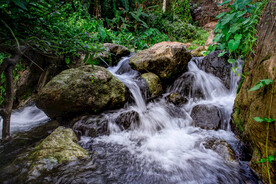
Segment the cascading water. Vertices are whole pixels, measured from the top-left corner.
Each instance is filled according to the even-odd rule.
[[[146,104],[145,92],[140,90],[139,83],[136,79],[140,74],[136,71],[132,70],[128,64],[128,58],[124,58],[116,66],[107,69],[126,85],[131,93],[135,103],[130,103],[122,109],[115,111],[101,114],[100,119],[106,121],[109,131],[109,135],[104,135],[94,138],[86,136],[82,136],[79,142],[82,147],[91,151],[92,155],[91,160],[73,162],[63,165],[50,172],[44,174],[37,178],[35,182],[42,183],[134,183],[140,184],[147,183],[164,183],[205,184],[225,183],[229,184],[246,183],[258,183],[259,181],[255,179],[249,169],[244,167],[247,163],[225,159],[222,155],[212,150],[206,148],[205,144],[211,139],[227,141],[232,147],[236,148],[238,143],[230,129],[229,122],[234,102],[238,78],[231,74],[231,87],[229,91],[218,78],[201,70],[197,67],[197,63],[201,62],[202,58],[194,58],[188,63],[189,71],[185,73],[174,82],[167,90],[163,97]],[[217,107],[223,112],[222,123],[219,130],[207,130],[195,127],[191,114],[192,110],[196,105],[212,105]],[[139,122],[133,121],[129,129],[125,130],[116,123],[116,119],[122,114],[131,111],[138,113],[139,117]],[[172,92],[176,92],[183,95],[185,90],[189,99],[187,103],[180,106],[176,106],[165,99],[166,95]],[[191,78],[189,87],[183,82],[183,78]]]
[[[10,129],[11,133],[26,131],[31,129],[35,127],[45,123],[49,121],[50,119],[44,112],[39,109],[34,105],[32,105],[21,109],[13,111],[11,116]],[[2,118],[0,116],[0,130],[2,130]],[[0,137],[2,137],[2,131],[0,133]]]

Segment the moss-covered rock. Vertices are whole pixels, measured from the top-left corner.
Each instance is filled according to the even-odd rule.
[[[157,44],[156,44],[148,49],[140,51],[132,56],[129,61],[130,66],[134,69],[142,73],[146,73],[150,72],[155,74],[159,76],[163,80],[170,80],[174,79],[184,72],[185,72],[187,68],[187,64],[192,57],[190,53],[186,50],[185,44],[178,42],[162,42]]]
[[[244,69],[244,73],[246,76],[243,82],[240,90],[235,101],[233,119],[232,123],[236,129],[236,133],[249,145],[253,153],[250,163],[250,167],[267,183],[269,183],[267,166],[266,163],[258,163],[262,158],[266,159],[268,155],[275,156],[276,150],[276,129],[275,122],[269,123],[269,135],[266,149],[267,123],[263,122],[261,123],[257,122],[252,118],[257,117],[262,117],[260,118],[268,117],[276,119],[276,98],[275,94],[276,90],[276,42],[274,41],[276,37],[275,17],[276,11],[275,7],[276,3],[275,1],[270,1],[267,5],[258,27],[258,43],[256,52],[254,58],[246,62]],[[274,81],[272,85],[265,86],[258,90],[249,92],[248,90],[258,83],[259,81],[264,79],[271,79]],[[276,183],[275,177],[276,169],[276,164],[274,160],[273,162],[268,164],[272,183]],[[265,153],[267,149],[268,154]]]
[[[144,78],[145,79],[150,91],[150,92],[153,96],[157,96],[161,95],[163,91],[162,87],[161,82],[158,76],[152,73],[145,73],[141,75],[143,79]]]
[[[78,140],[75,134],[72,129],[63,127],[59,127],[45,139],[29,153],[26,161],[29,162],[30,167],[29,172],[30,177],[35,177],[39,175],[41,171],[48,170],[52,169],[59,164],[80,159],[85,159],[89,157],[88,152],[82,148],[76,143]]]
[[[166,95],[166,100],[167,100],[175,105],[182,105],[188,102],[188,99],[181,95],[177,93],[170,93],[167,97]]]
[[[126,92],[125,85],[104,68],[98,66],[94,66],[94,71],[90,65],[86,65],[78,68],[65,70],[56,76],[39,91],[37,97],[37,106],[43,110],[46,114],[52,118],[59,117],[66,117],[71,116],[75,114],[88,112],[93,113],[97,113],[109,109],[119,108],[124,105],[125,99],[125,94]]]

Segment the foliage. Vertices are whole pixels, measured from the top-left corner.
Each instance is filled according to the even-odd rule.
[[[173,4],[172,10],[173,8],[174,15],[177,15],[180,19],[190,23],[192,23],[192,20],[190,8],[190,0],[175,0]]]
[[[228,50],[232,57],[228,61],[231,63],[235,62],[234,57],[236,60],[239,56],[243,59],[247,58],[251,53],[254,53],[253,47],[256,42],[256,26],[259,20],[260,15],[262,10],[264,6],[267,2],[267,0],[261,2],[251,3],[252,0],[236,0],[232,5],[228,4],[232,1],[228,0],[218,5],[219,6],[227,5],[231,10],[228,12],[221,13],[215,18],[222,18],[218,22],[215,29],[216,35],[212,42],[217,42],[217,44],[209,47],[209,52],[217,49],[225,51]]]
[[[166,33],[171,41],[177,41],[186,43],[189,42],[194,42],[197,44],[203,45],[205,42],[208,36],[208,32],[191,24],[186,21],[181,19],[177,16],[172,17],[165,15],[164,15],[157,13],[151,13],[149,18],[150,20],[150,24],[151,26],[156,28],[162,32]]]

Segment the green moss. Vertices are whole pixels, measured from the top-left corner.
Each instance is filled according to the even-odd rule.
[[[244,131],[244,127],[245,128],[243,123],[239,117],[240,113],[240,109],[238,106],[235,110],[234,114],[233,115],[233,123],[234,123],[236,127],[239,131],[240,132],[242,133]]]

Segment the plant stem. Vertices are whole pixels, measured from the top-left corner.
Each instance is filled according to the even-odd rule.
[[[267,128],[266,143],[266,158],[267,160],[268,158],[268,147],[269,131],[269,124],[267,121]],[[274,83],[272,83],[272,86],[271,97],[269,111],[269,118],[271,118],[271,113],[273,98],[274,90],[273,86],[274,88]],[[269,184],[272,184],[271,179],[269,168],[269,164],[268,159],[266,162],[268,176],[269,182]]]

